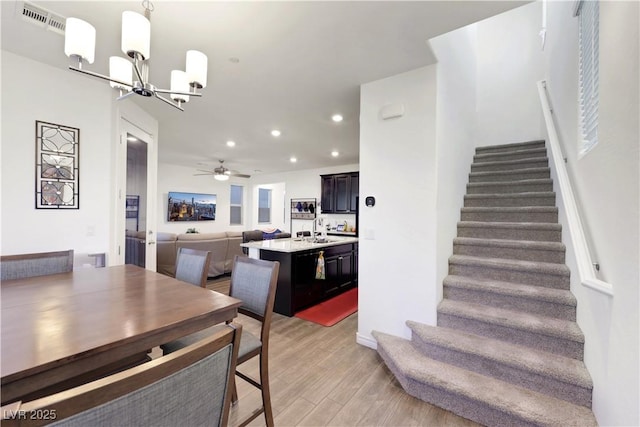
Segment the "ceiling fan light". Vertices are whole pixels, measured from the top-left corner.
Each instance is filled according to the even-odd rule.
[[[207,75],[208,57],[203,53],[196,50],[188,50],[186,54],[186,72],[188,76],[188,81],[190,85],[196,88],[204,88],[207,84]]]
[[[222,173],[224,174],[218,174],[214,175],[214,178],[219,181],[227,181],[229,179],[229,175]]]
[[[65,37],[65,53],[68,57],[77,56],[85,60],[91,64],[94,62],[96,33],[95,27],[87,22],[77,18],[66,18]]]
[[[182,92],[189,92],[189,84],[187,74],[186,72],[179,70],[171,70],[171,91]],[[177,94],[171,93],[171,97],[174,101],[187,102],[190,100],[188,95]]]
[[[109,59],[109,77],[112,79],[127,83],[127,87],[116,82],[111,81],[110,86],[114,88],[130,90],[132,86],[132,75],[133,71],[131,62],[124,58],[116,56],[111,56]]]
[[[122,33],[121,46],[122,52],[133,58],[139,54],[143,60],[149,59],[150,55],[150,21],[144,16],[138,13],[130,11],[125,11],[122,15]]]

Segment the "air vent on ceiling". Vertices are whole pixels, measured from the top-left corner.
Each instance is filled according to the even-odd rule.
[[[64,35],[66,18],[40,7],[26,1],[23,1],[22,16],[25,20],[48,30]]]

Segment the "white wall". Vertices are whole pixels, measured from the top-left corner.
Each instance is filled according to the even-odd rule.
[[[639,339],[640,333],[638,312],[640,279],[639,262],[639,199],[640,165],[638,120],[639,90],[638,80],[639,70],[639,8],[637,2],[600,2],[600,112],[598,145],[584,157],[579,158],[578,117],[578,63],[577,18],[572,17],[572,2],[550,2],[548,6],[548,38],[545,50],[545,76],[560,140],[584,223],[590,235],[595,258],[601,265],[601,277],[613,285],[614,297],[609,297],[581,285],[576,274],[572,275],[571,289],[578,300],[578,322],[585,335],[585,362],[594,381],[593,409],[600,425],[640,425],[639,402]],[[572,247],[567,246],[568,265],[574,264]]]
[[[243,231],[251,228],[252,220],[249,215],[251,210],[247,205],[252,196],[252,186],[250,180],[232,177],[227,181],[217,181],[211,176],[194,176],[195,168],[160,163],[158,169],[158,232],[185,233],[188,228],[196,228],[200,233],[234,231]],[[217,198],[216,217],[215,221],[173,222],[167,222],[167,207],[168,193],[171,191],[211,194],[215,194]],[[243,221],[243,225],[230,225],[230,184],[243,186],[243,202],[245,206]]]
[[[542,78],[543,68],[541,44],[539,34],[542,18],[542,7],[540,2],[534,2],[477,23],[477,138],[478,146],[502,144],[542,139],[542,117],[535,83]]]
[[[108,253],[109,247],[110,225],[112,121],[112,92],[107,84],[72,72],[51,67],[2,50],[2,126],[1,135],[2,161],[1,174],[2,224],[1,251],[3,255],[32,252],[74,249],[76,254],[103,252]],[[80,204],[78,210],[51,210],[35,209],[35,123],[36,119],[80,128]]]
[[[285,195],[286,203],[289,203],[291,199],[304,198],[315,198],[320,204],[321,192],[321,182],[320,175],[358,171],[360,167],[356,164],[323,168],[272,174],[259,175],[252,178],[252,182],[256,185],[266,184],[276,182],[281,182],[285,183]],[[285,208],[285,221],[283,230],[288,232],[291,228],[293,236],[298,231],[308,230],[309,232],[312,228],[312,222],[307,220],[294,220],[292,224],[290,221],[291,217],[289,209]],[[355,224],[355,214],[318,214],[317,217],[323,217],[332,224],[341,223],[346,221],[350,224]]]
[[[358,164],[280,173],[256,175],[249,179],[235,178],[231,177],[229,181],[221,182],[207,176],[192,176],[196,171],[192,168],[160,163],[158,177],[158,232],[184,233],[187,228],[195,227],[201,232],[220,232],[230,230],[242,231],[252,229],[260,229],[279,228],[287,233],[290,229],[290,212],[287,208],[291,198],[316,198],[319,202],[321,193],[320,174],[325,174],[358,171]],[[179,223],[167,222],[167,195],[169,191],[198,192],[217,195],[217,217],[215,221]],[[230,184],[244,186],[244,201],[243,224],[231,226],[229,216]],[[274,190],[272,204],[272,222],[268,224],[257,224],[257,187],[268,187]],[[355,215],[321,215],[334,223],[348,221],[351,225],[355,220]],[[293,233],[302,229],[311,230],[311,221],[293,221]]]
[[[409,338],[411,331],[404,325],[407,318],[434,325],[436,320],[437,291],[435,257],[436,237],[436,102],[436,66],[428,66],[361,86],[360,127],[360,196],[376,196],[376,206],[360,209],[358,342],[375,347],[370,331],[375,330]],[[405,115],[399,118],[386,120],[380,118],[381,106],[404,103]]]
[[[477,35],[477,25],[471,25],[430,40],[431,47],[437,59],[437,138],[437,249],[436,256],[438,301],[442,298],[442,282],[448,273],[448,259],[452,253],[453,240],[457,235],[457,223],[460,218],[460,210],[463,205],[470,168],[473,158],[476,139],[476,120],[475,107],[476,103]]]

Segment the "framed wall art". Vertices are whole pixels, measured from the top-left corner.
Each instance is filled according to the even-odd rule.
[[[36,196],[36,209],[79,209],[79,158],[80,130],[72,127],[40,121],[36,121],[36,186],[35,190]]]
[[[215,194],[188,193],[182,192],[168,192],[168,199],[167,221],[171,222],[178,221],[214,221],[216,216],[217,198]]]

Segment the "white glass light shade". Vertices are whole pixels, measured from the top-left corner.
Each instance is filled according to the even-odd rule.
[[[65,54],[69,57],[73,55],[78,56],[85,60],[91,64],[94,62],[95,49],[96,31],[94,27],[87,22],[77,18],[67,18],[65,26]]]
[[[196,87],[201,88],[206,87],[207,81],[207,72],[208,58],[204,53],[194,50],[188,50],[186,54],[186,72],[188,76],[188,82]]]
[[[122,52],[133,58],[135,53],[141,55],[143,59],[149,59],[150,55],[150,23],[148,19],[142,15],[131,11],[125,11],[122,15],[122,33],[121,46]]]
[[[214,178],[219,181],[227,181],[229,179],[229,175],[223,174],[218,174],[214,175]]]
[[[189,84],[187,74],[186,72],[179,70],[171,70],[171,86],[170,90],[178,92],[189,92]],[[189,102],[189,96],[187,95],[177,94],[171,93],[171,98],[176,101]]]
[[[111,56],[109,59],[109,77],[112,79],[118,80],[122,82],[127,83],[128,86],[124,86],[118,83],[110,82],[111,87],[121,89],[119,88],[130,90],[132,85],[132,63],[128,60],[124,58],[115,56]]]

